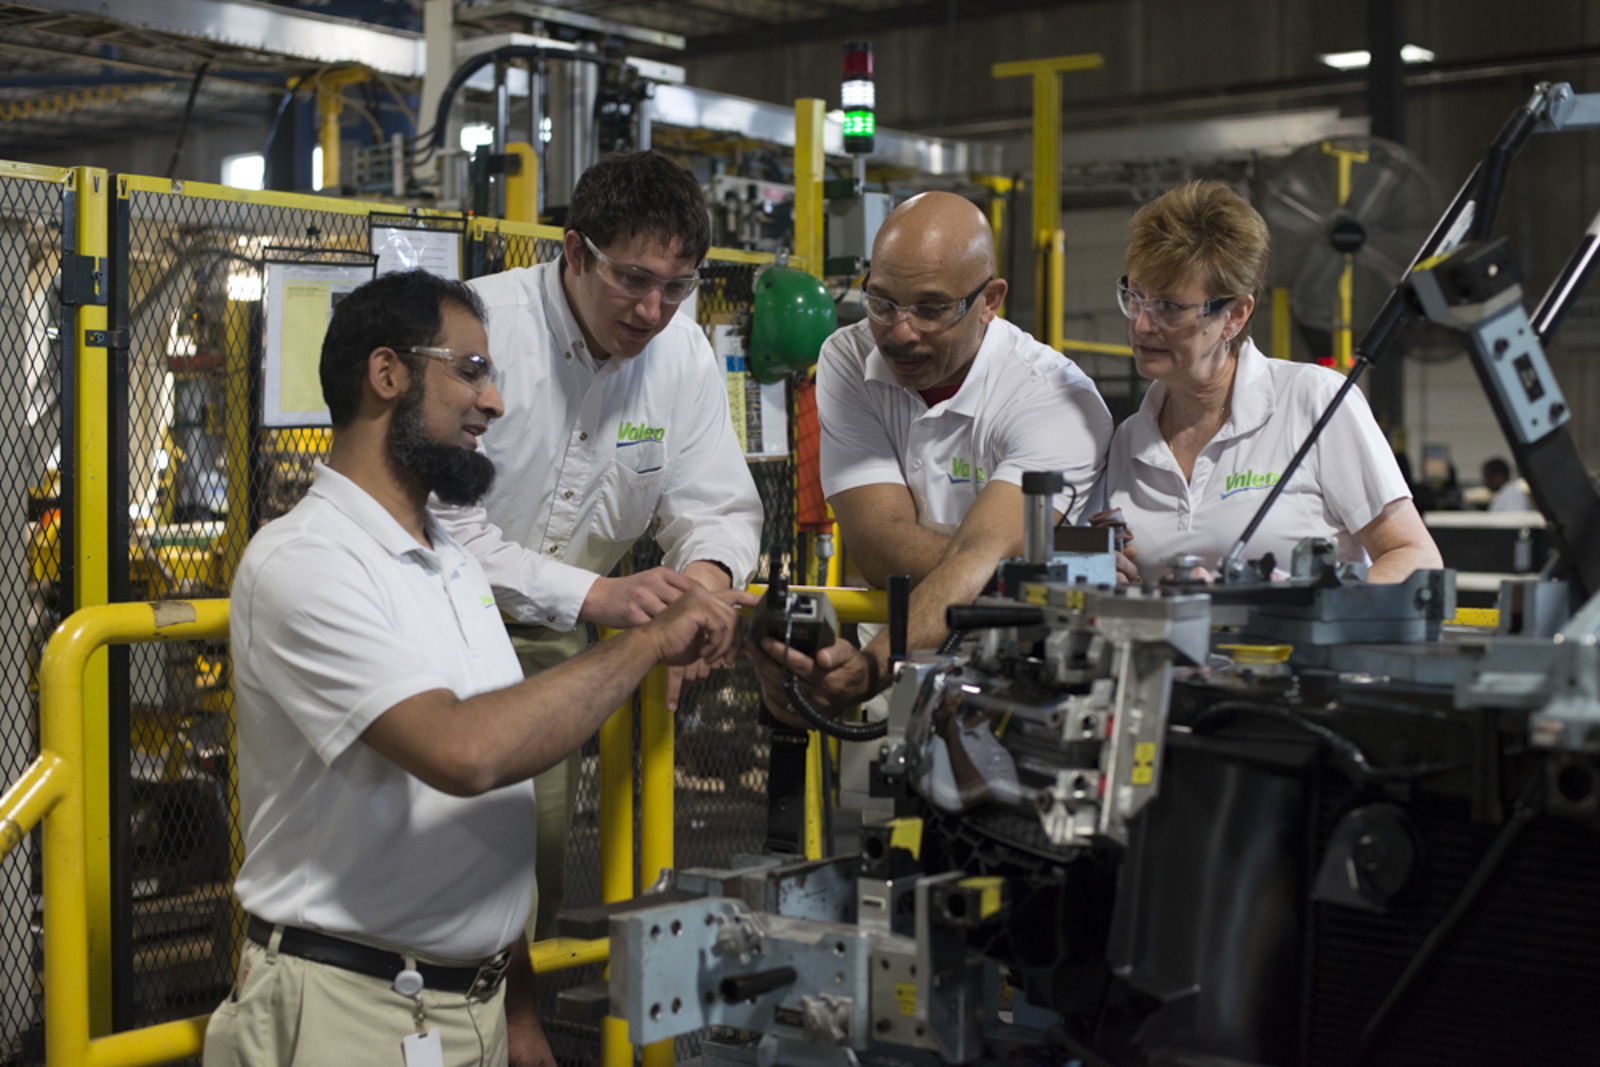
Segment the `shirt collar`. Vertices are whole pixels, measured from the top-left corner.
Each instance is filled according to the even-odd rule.
[[[1239,351],[1231,395],[1229,419],[1218,436],[1232,437],[1256,430],[1267,422],[1275,406],[1275,384],[1269,372],[1267,357],[1246,337]]]
[[[934,407],[942,406],[945,413],[976,416],[984,390],[983,386],[993,349],[1004,343],[998,336],[997,319],[989,324],[977,353],[969,367],[957,393]],[[867,380],[881,382],[922,400],[918,391],[900,385],[878,347],[874,344],[866,360],[865,375]]]
[[[314,465],[314,482],[307,495],[320,497],[346,516],[373,539],[383,550],[396,557],[417,553],[442,569],[451,568],[462,559],[462,551],[439,524],[431,510],[424,510],[424,527],[433,546],[432,550],[416,541],[411,535],[374,497],[354,481],[323,463],[319,462]]]
[[[563,260],[559,257],[539,267],[543,272],[543,296],[548,326],[562,352],[570,352],[587,367],[597,374],[615,373],[615,368],[624,361],[614,358],[597,360],[589,350],[581,328],[572,310],[562,283],[563,271]]]

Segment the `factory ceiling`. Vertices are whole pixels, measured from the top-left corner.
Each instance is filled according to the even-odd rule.
[[[306,78],[357,59],[375,70],[375,81],[353,92],[392,100],[391,90],[414,89],[422,64],[419,4],[385,3],[381,0],[304,0],[276,5],[244,0],[119,0],[114,4],[75,0],[0,1],[0,158],[24,158],[139,133],[170,139],[192,110],[192,121],[210,126],[261,127],[269,121],[291,78]],[[534,33],[553,37],[606,39],[635,54],[681,63],[699,55],[946,20],[958,9],[947,0],[564,0],[493,0],[457,7],[467,33]],[[328,10],[372,15],[379,9],[401,12],[401,29],[322,14]],[[1064,0],[985,0],[982,14],[1061,4]]]

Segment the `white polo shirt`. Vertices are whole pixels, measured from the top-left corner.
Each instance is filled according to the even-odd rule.
[[[978,352],[958,392],[930,407],[917,391],[900,386],[874,342],[866,320],[835,332],[823,345],[817,373],[822,483],[826,497],[868,484],[904,484],[912,494],[920,525],[948,534],[956,530],[984,486],[995,480],[1020,485],[1023,472],[1060,470],[1073,488],[1057,498],[1056,509],[1078,517],[1103,466],[1112,429],[1111,415],[1090,379],[1072,362],[1004,319],[990,322]]]
[[[447,689],[462,698],[519,683],[523,675],[479,565],[430,520],[432,551],[418,544],[374,498],[334,470],[319,464],[311,491],[289,513],[265,526],[248,544],[232,587],[231,646],[238,725],[239,783],[245,854],[235,888],[245,910],[267,921],[311,928],[447,958],[473,960],[492,955],[521,936],[534,883],[535,799],[530,781],[471,798],[452,797],[427,786],[360,740],[363,730],[394,705],[428,690]]]
[[[1179,553],[1199,554],[1209,570],[1229,551],[1344,380],[1336,371],[1310,364],[1268,358],[1248,339],[1239,353],[1228,421],[1198,455],[1187,483],[1159,428],[1158,417],[1168,391],[1160,381],[1151,385],[1138,412],[1118,427],[1107,464],[1108,506],[1120,508],[1130,528],[1142,578],[1160,578],[1168,572],[1160,560]],[[1246,560],[1273,552],[1279,570],[1288,570],[1294,545],[1305,536],[1323,536],[1337,541],[1341,561],[1366,561],[1366,554],[1353,536],[1393,501],[1410,497],[1409,488],[1363,394],[1357,388],[1350,393],[1247,546]]]
[[[436,508],[444,527],[480,561],[504,611],[520,620],[570,630],[596,576],[607,574],[653,523],[668,566],[677,569],[701,558],[722,563],[741,587],[756,566],[763,509],[730,420],[725,377],[700,327],[681,313],[636,358],[596,361],[589,353],[562,288],[558,261],[472,280],[487,307],[490,354],[502,372],[506,416],[492,425],[479,444],[497,468],[495,484],[480,508]]]

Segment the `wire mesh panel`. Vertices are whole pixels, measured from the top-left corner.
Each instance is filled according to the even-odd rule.
[[[677,815],[676,856],[679,867],[724,866],[733,854],[760,852],[766,835],[766,782],[769,732],[758,724],[760,697],[753,670],[742,659],[736,667],[717,673],[684,695],[677,718]],[[750,469],[765,511],[756,580],[765,580],[774,562],[787,574],[792,564],[794,548],[793,470],[789,458],[751,460]],[[758,264],[711,258],[703,269],[695,317],[708,332],[718,325],[730,325],[747,336]]]
[[[475,232],[477,237],[470,255],[472,276],[480,276],[520,267],[530,267],[556,259],[562,251],[562,231],[554,227],[502,222],[495,220],[480,220]]]
[[[0,789],[14,781],[38,753],[38,664],[43,645],[72,598],[62,571],[61,533],[65,528],[60,476],[63,413],[61,275],[67,189],[65,171],[49,177],[22,177],[0,170],[0,377],[0,580],[8,609],[0,625]],[[42,1063],[42,1000],[39,969],[38,832],[18,843],[0,865],[0,1063]]]

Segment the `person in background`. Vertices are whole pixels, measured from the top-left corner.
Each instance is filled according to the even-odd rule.
[[[1511,466],[1504,458],[1494,457],[1484,462],[1481,469],[1482,482],[1492,495],[1487,510],[1492,511],[1520,511],[1532,509],[1533,505],[1528,494],[1512,476]]]
[[[1106,468],[1107,507],[1120,510],[1134,539],[1141,578],[1164,576],[1163,560],[1179,554],[1199,555],[1212,568],[1227,554],[1342,382],[1340,374],[1318,366],[1267,358],[1249,337],[1248,327],[1264,282],[1268,253],[1268,229],[1255,208],[1221,182],[1198,181],[1165,193],[1136,212],[1116,299],[1127,319],[1138,374],[1152,382],[1138,411],[1116,430]],[[1389,446],[1360,391],[1352,390],[1247,547],[1247,559],[1271,553],[1279,569],[1287,570],[1295,543],[1310,535],[1336,541],[1341,560],[1369,560],[1371,581],[1398,582],[1417,569],[1441,567],[1441,556],[1424,525]]]

